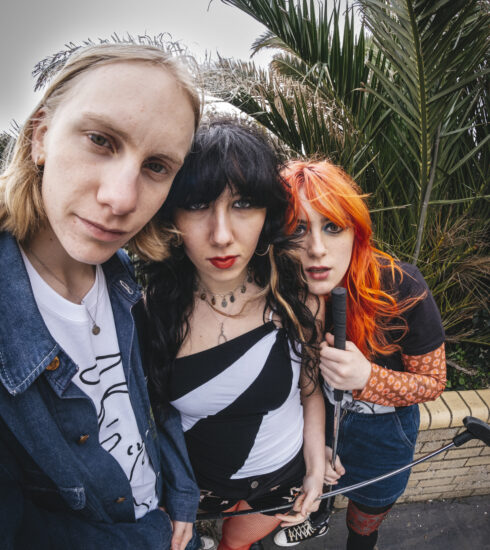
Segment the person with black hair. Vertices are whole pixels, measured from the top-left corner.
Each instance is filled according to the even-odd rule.
[[[295,500],[295,514],[237,516],[224,522],[219,550],[246,550],[282,522],[284,526],[297,524],[319,506],[315,500],[321,492],[324,474],[324,404],[317,380],[318,353],[315,314],[323,319],[319,300],[309,297],[298,259],[293,255],[294,241],[284,233],[288,194],[280,179],[278,158],[262,133],[232,120],[218,119],[198,129],[191,152],[175,179],[163,215],[175,228],[175,241],[168,259],[142,266],[147,287],[149,391],[156,411],[169,401],[180,411],[187,447],[201,493],[200,508],[209,511],[233,510],[276,505]]]

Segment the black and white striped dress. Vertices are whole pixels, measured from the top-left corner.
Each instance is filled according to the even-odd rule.
[[[209,489],[233,486],[234,481],[274,472],[292,460],[300,452],[303,441],[303,416],[299,387],[300,362],[288,343],[284,329],[277,329],[273,322],[269,322],[217,346],[192,355],[176,359],[171,385],[171,402],[180,412],[190,458],[200,487]]]

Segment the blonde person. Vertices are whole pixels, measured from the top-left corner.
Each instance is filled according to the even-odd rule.
[[[200,547],[197,535],[189,542],[199,494],[189,465],[179,421],[170,411],[158,434],[150,408],[134,320],[141,298],[126,254],[119,249],[125,245],[143,258],[163,258],[167,248],[153,220],[189,150],[199,119],[200,101],[188,72],[173,58],[156,47],[122,44],[86,47],[74,53],[58,71],[22,129],[0,180],[0,282],[2,290],[0,301],[0,542],[3,549],[179,549]]]
[[[310,291],[326,301],[326,337],[321,346],[320,368],[323,377],[328,419],[333,419],[333,388],[345,390],[341,406],[343,410],[338,442],[338,458],[335,470],[330,466],[332,426],[327,421],[326,482],[343,487],[376,477],[405,465],[412,461],[419,424],[418,403],[437,398],[445,387],[446,377],[444,334],[438,309],[422,276],[415,266],[397,261],[374,246],[369,212],[363,196],[355,182],[339,167],[327,161],[295,161],[288,164],[283,173],[291,198],[287,228],[299,238],[301,260]],[[348,529],[347,550],[371,550],[375,547],[379,527],[396,500],[404,491],[409,475],[408,471],[378,483],[350,492],[346,519]],[[345,350],[334,349],[331,331],[330,294],[336,285],[347,288],[347,341]],[[327,514],[321,510],[311,516],[317,527],[309,521],[277,533],[274,541],[281,546],[291,546],[326,533]]]
[[[279,177],[277,157],[263,134],[238,122],[220,119],[203,126],[197,132],[191,152],[177,177],[165,208],[167,218],[175,224],[178,236],[168,259],[147,266],[147,305],[150,316],[149,348],[152,353],[149,372],[150,394],[156,409],[165,407],[170,392],[170,401],[180,412],[189,454],[201,492],[200,509],[211,511],[257,508],[290,502],[299,494],[295,504],[296,515],[248,515],[225,520],[219,550],[246,550],[280,524],[292,525],[301,521],[319,505],[315,500],[322,488],[324,467],[324,405],[317,379],[316,323],[308,305],[316,312],[318,300],[308,300],[306,284],[301,280],[300,264],[291,253],[292,242],[283,234],[288,197]]]

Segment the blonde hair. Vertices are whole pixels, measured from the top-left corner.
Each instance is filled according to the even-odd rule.
[[[192,76],[180,59],[158,47],[145,44],[124,43],[112,44],[105,43],[77,49],[68,59],[54,77],[45,92],[43,97],[33,111],[20,131],[4,171],[0,177],[0,230],[6,230],[21,242],[28,241],[47,220],[43,205],[41,191],[42,171],[32,159],[31,154],[33,132],[40,110],[43,110],[48,117],[52,116],[79,76],[97,67],[119,62],[143,62],[159,66],[168,71],[187,96],[193,110],[196,130],[201,119],[201,100]],[[142,259],[161,260],[167,256],[168,243],[171,237],[151,219],[142,230],[129,241],[128,248]]]

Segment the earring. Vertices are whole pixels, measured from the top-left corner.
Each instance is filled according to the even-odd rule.
[[[270,247],[271,246],[269,243],[265,251],[266,252],[261,253],[257,252],[257,249],[255,252],[256,255],[259,256],[265,256],[269,253]]]
[[[40,154],[36,157],[36,161],[35,163],[37,167],[43,166],[45,163],[45,158],[44,154]]]

